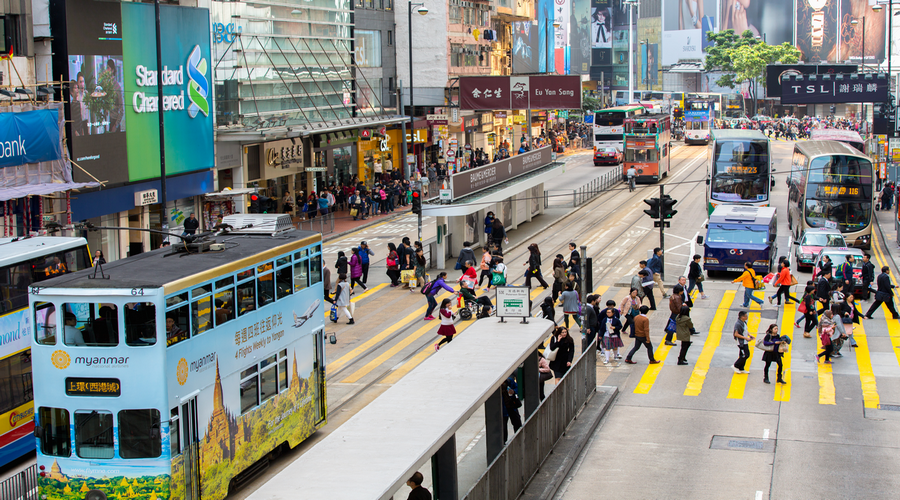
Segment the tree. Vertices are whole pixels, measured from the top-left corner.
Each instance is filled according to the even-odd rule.
[[[753,103],[757,100],[754,83],[761,80],[765,86],[765,73],[767,65],[776,63],[791,64],[799,61],[801,52],[787,41],[779,45],[769,45],[757,38],[748,30],[739,36],[731,29],[720,32],[707,32],[707,38],[713,44],[706,50],[705,71],[710,72],[717,71],[722,74],[716,81],[717,85],[733,89],[744,82],[748,82]]]
[[[583,91],[582,104],[582,110],[584,113],[586,115],[602,108],[602,103],[600,99],[591,96],[587,91]]]

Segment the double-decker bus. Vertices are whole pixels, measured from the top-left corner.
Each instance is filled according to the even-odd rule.
[[[670,162],[672,123],[671,115],[666,114],[644,115],[625,120],[625,153],[622,174],[624,179],[629,168],[634,167],[637,172],[636,182],[645,183],[655,183],[669,174]]]
[[[28,238],[5,239],[0,244],[0,403],[0,467],[34,450],[33,423],[34,408],[33,404],[34,386],[32,381],[31,323],[28,307],[28,289],[52,277],[81,270],[91,266],[86,239],[75,237],[33,237]]]
[[[715,106],[716,100],[709,98],[694,98],[686,99],[684,114],[684,140],[685,144],[697,144],[708,145],[710,138],[710,132],[713,127],[715,117],[716,119]]]
[[[593,143],[594,151],[607,147],[616,147],[620,152],[623,148],[624,134],[624,126],[625,120],[645,113],[645,108],[639,105],[622,105],[601,110],[595,112],[593,129],[594,141]]]
[[[709,215],[720,204],[736,204],[756,206],[768,206],[770,189],[773,183],[771,140],[758,130],[714,129],[711,133],[711,139],[708,148],[708,169],[707,198]]]
[[[866,154],[866,145],[859,133],[851,130],[835,129],[813,129],[810,134],[810,140],[825,140],[842,142],[856,149],[860,152]]]
[[[847,144],[835,141],[808,141],[796,143],[791,162],[791,180],[788,203],[788,220],[796,242],[805,229],[815,227],[836,227],[843,235],[849,246],[867,249],[871,246],[874,171],[871,160]]]
[[[284,447],[297,445],[326,423],[321,234],[293,229],[288,215],[241,214],[226,217],[222,223],[237,229],[227,232],[197,235],[192,241],[105,264],[101,270],[74,272],[29,288],[35,394],[38,479],[38,498],[117,498],[215,500],[226,497],[231,479]]]

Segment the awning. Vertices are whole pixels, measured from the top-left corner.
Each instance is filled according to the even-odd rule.
[[[703,63],[697,62],[681,62],[673,65],[667,70],[670,73],[700,73],[704,71]]]
[[[0,201],[4,201],[21,198],[28,196],[41,196],[54,193],[85,188],[95,188],[101,185],[96,182],[77,183],[72,182],[70,183],[49,183],[19,186],[18,187],[0,188]]]
[[[225,190],[218,192],[207,193],[202,196],[210,198],[226,198],[234,196],[244,195],[253,193],[258,190],[254,188],[241,188],[237,189]]]

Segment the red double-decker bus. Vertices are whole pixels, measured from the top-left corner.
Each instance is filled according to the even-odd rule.
[[[668,174],[670,169],[671,137],[671,116],[667,114],[652,114],[630,118],[625,120],[625,144],[623,169],[622,173],[624,179],[629,168],[634,167],[637,172],[636,183],[656,183]]]

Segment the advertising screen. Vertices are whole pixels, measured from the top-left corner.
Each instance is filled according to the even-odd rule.
[[[159,177],[160,169],[158,108],[164,112],[167,175],[175,175],[214,167],[211,106],[211,65],[209,41],[209,16],[207,10],[163,5],[160,11],[163,69],[157,72],[156,61],[154,12],[152,4],[106,2],[90,0],[61,0],[51,5],[51,22],[56,35],[53,40],[54,70],[73,83],[64,89],[69,123],[68,137],[73,160],[94,176],[113,185]],[[77,168],[73,173],[76,181],[92,180]],[[162,80],[164,94],[160,104],[157,92],[157,78]]]
[[[612,48],[612,28],[611,30],[612,21],[611,8],[607,7],[592,7],[591,24],[591,44],[592,48]]]
[[[885,50],[887,7],[876,12],[867,0],[841,0],[839,10],[839,45],[835,47],[838,55],[833,59],[829,57],[829,61],[871,64],[879,64],[885,60]],[[865,50],[865,60],[863,61],[862,55],[863,45]],[[851,20],[859,20],[857,25],[851,24]],[[865,41],[862,40],[865,33]]]
[[[664,47],[662,53],[663,65],[677,64],[680,60],[695,60],[702,59],[703,53],[709,44],[706,40],[706,32],[716,31],[717,7],[717,0],[700,0],[696,1],[680,0],[663,0],[663,43]]]
[[[642,44],[640,48],[641,52],[641,82],[644,84],[654,85],[658,83],[658,44]]]
[[[554,19],[554,0],[537,0],[535,4],[535,21],[513,22],[512,27],[513,36],[512,73],[517,74],[543,73],[555,68],[553,23]]]
[[[765,41],[770,45],[777,45],[785,42],[793,43],[794,14],[793,9],[793,2],[780,0],[719,0],[719,31],[731,29],[739,34],[749,29],[754,36],[765,37]]]

